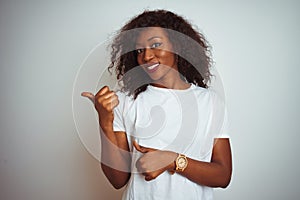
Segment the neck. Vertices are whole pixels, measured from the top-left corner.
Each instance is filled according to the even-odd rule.
[[[155,81],[152,83],[150,84],[156,87],[166,88],[170,89],[174,89],[181,90],[186,89],[190,87],[190,84],[186,82],[180,78],[179,73],[178,76],[171,79],[162,79]]]

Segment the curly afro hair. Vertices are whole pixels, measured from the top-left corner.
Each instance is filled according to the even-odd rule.
[[[122,90],[127,92],[135,98],[142,92],[146,90],[149,83],[151,83],[150,77],[143,71],[137,62],[137,54],[135,50],[135,45],[136,39],[141,29],[149,27],[161,27],[167,32],[170,41],[175,48],[175,55],[176,53],[178,70],[182,78],[186,81],[194,84],[200,87],[207,88],[211,77],[210,68],[212,64],[210,46],[202,34],[194,29],[192,25],[186,20],[184,18],[166,10],[159,10],[149,11],[147,10],[139,15],[131,19],[128,23],[123,26],[114,39],[111,45],[111,62],[108,68],[110,70],[115,68],[117,78],[122,85]],[[133,69],[134,69],[134,73],[128,73]]]

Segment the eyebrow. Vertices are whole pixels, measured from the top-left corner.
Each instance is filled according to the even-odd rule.
[[[162,39],[162,37],[158,36],[154,36],[146,40],[149,41],[150,41],[156,38]],[[136,46],[142,45],[140,43],[136,43]]]
[[[162,39],[162,37],[158,36],[154,36],[146,40],[149,41],[150,41],[156,38],[158,38]]]

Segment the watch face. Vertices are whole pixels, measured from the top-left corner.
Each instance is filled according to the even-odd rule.
[[[182,168],[185,167],[186,163],[186,162],[185,158],[182,157],[178,159],[178,167]]]

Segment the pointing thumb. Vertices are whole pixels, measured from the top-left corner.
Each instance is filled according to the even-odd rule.
[[[93,94],[90,92],[83,92],[82,91],[81,96],[86,97],[91,100],[92,103],[95,104],[95,98],[94,94]]]

